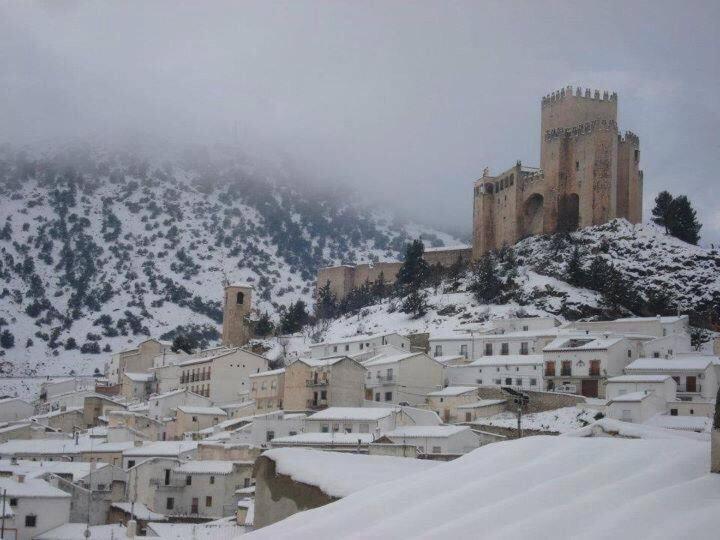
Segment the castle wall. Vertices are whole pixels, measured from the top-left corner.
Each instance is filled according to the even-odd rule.
[[[323,287],[329,282],[331,292],[339,299],[344,298],[353,288],[355,277],[355,267],[346,265],[322,268],[318,271],[316,291]]]
[[[225,287],[223,319],[222,336],[222,344],[226,346],[233,346],[238,347],[247,344],[251,337],[251,332],[246,317],[250,314],[253,286],[242,284],[244,285],[229,285]]]
[[[440,265],[446,267],[451,266],[457,262],[458,258],[467,263],[472,257],[472,248],[468,247],[461,247],[459,248],[433,248],[425,250],[423,257],[426,262],[430,265]]]

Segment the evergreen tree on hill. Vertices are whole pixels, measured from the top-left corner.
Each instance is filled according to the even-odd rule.
[[[400,290],[415,290],[421,287],[426,281],[430,274],[430,270],[429,266],[423,257],[424,251],[424,245],[421,240],[417,239],[406,247],[406,253],[405,260],[399,270],[396,279],[396,284]]]
[[[579,248],[576,246],[573,250],[570,258],[566,266],[567,282],[574,286],[584,286],[586,281],[586,272],[582,265],[582,260],[580,254]]]
[[[424,316],[427,312],[429,308],[427,301],[427,296],[422,292],[414,289],[403,301],[400,307],[401,312],[410,314],[412,319],[417,319]]]
[[[668,224],[670,220],[671,207],[673,202],[673,196],[667,191],[661,191],[655,199],[655,206],[652,211],[652,221],[659,225],[664,226],[667,234],[669,232],[668,228]]]
[[[197,346],[197,341],[189,335],[183,334],[178,334],[173,340],[171,348],[172,352],[177,352],[182,351],[188,354],[192,354],[192,353]]]
[[[666,233],[686,242],[696,245],[700,239],[699,232],[702,226],[697,220],[696,213],[689,200],[685,195],[681,195],[675,198],[668,191],[663,191],[655,198],[655,206],[652,211],[653,219],[654,222],[665,227]]]
[[[330,281],[328,280],[325,285],[319,288],[317,294],[317,299],[315,307],[315,315],[317,319],[321,320],[334,318],[336,316],[338,308],[336,296],[332,291],[330,285]]]
[[[255,335],[261,337],[265,337],[271,334],[274,330],[274,325],[269,316],[267,312],[263,312],[255,323],[254,326],[254,331]]]
[[[587,273],[587,277],[586,286],[589,288],[598,292],[603,292],[606,288],[609,275],[609,266],[602,256],[597,255],[591,263]]]
[[[281,331],[286,334],[291,334],[300,331],[303,327],[310,322],[310,317],[307,311],[305,301],[299,300],[297,302],[290,304],[289,308],[284,313],[281,318]]]
[[[471,284],[469,288],[479,303],[489,303],[496,299],[501,293],[503,288],[502,283],[499,278],[493,255],[487,252],[480,260],[477,264],[474,270]]]

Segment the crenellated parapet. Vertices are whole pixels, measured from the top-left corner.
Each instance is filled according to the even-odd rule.
[[[630,143],[634,148],[639,148],[640,144],[639,136],[630,131],[626,131],[623,137],[619,137],[620,142]]]
[[[576,87],[574,91],[572,86],[569,85],[564,88],[547,95],[542,98],[542,107],[550,106],[567,98],[578,98],[599,101],[608,101],[617,102],[617,93],[615,92],[602,91],[596,89],[592,90],[588,88],[583,90],[581,87]]]
[[[576,126],[565,128],[558,128],[547,130],[544,136],[546,142],[553,141],[552,140],[564,137],[577,137],[601,131],[618,131],[617,123],[613,120],[602,119],[583,123]]]

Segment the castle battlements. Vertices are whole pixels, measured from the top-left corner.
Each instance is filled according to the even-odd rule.
[[[602,119],[583,123],[576,126],[565,128],[557,128],[545,131],[544,139],[548,142],[561,137],[577,137],[590,134],[597,131],[618,131],[617,123],[613,120],[608,120]]]
[[[569,84],[567,87],[556,91],[543,97],[542,100],[542,107],[550,106],[567,98],[577,98],[601,101],[610,101],[617,102],[617,93],[615,92],[602,91],[596,89],[592,90],[588,88],[584,89],[577,86],[573,94],[573,87]]]
[[[634,133],[630,131],[626,131],[624,136],[618,136],[619,142],[626,142],[632,144],[634,147],[639,148],[640,142],[639,137]]]

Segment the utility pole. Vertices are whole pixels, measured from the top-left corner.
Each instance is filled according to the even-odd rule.
[[[5,489],[3,490],[2,501],[2,510],[0,530],[0,540],[4,539],[5,522],[6,504],[6,494],[7,490]]]

